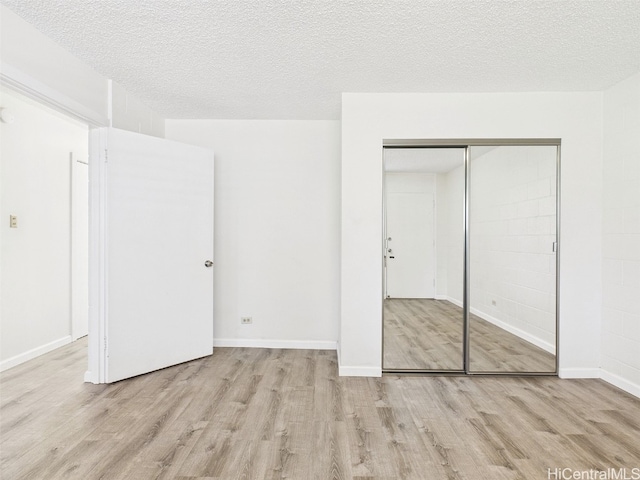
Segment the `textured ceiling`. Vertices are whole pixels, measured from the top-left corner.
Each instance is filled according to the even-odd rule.
[[[503,0],[233,0],[221,1],[181,0],[0,0],[6,6],[108,78],[114,80],[166,118],[275,119],[339,119],[341,92],[461,92],[602,90],[640,70],[640,0]]]

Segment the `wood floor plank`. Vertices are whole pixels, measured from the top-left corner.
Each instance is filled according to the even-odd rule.
[[[551,467],[579,470],[637,467],[640,463],[640,400],[599,380],[561,380],[557,378],[421,377],[386,376],[381,378],[338,377],[336,352],[295,350],[220,348],[208,357],[110,385],[99,386],[81,383],[86,365],[86,341],[80,341],[0,374],[0,478],[13,480],[174,479],[411,479],[543,479]]]

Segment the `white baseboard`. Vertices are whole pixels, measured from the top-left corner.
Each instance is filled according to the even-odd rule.
[[[601,369],[600,378],[605,381],[635,396],[640,398],[640,385],[636,384],[617,375],[607,371]]]
[[[338,375],[341,377],[382,377],[382,367],[355,367],[343,366],[341,363],[341,358],[339,344],[337,349],[338,369]]]
[[[562,379],[591,379],[595,378],[600,379],[625,391],[632,395],[640,398],[640,385],[634,383],[617,375],[600,368],[559,368],[559,377]]]
[[[356,377],[382,377],[382,369],[379,367],[371,367],[345,366],[339,365],[339,376],[343,377],[347,376]]]
[[[559,378],[564,379],[596,378],[601,378],[601,368],[564,368],[560,367],[558,374]]]
[[[18,365],[63,346],[72,342],[72,337],[69,335],[62,338],[27,351],[7,359],[0,362],[0,372]]]
[[[318,341],[296,340],[251,339],[232,339],[216,338],[214,341],[214,347],[232,347],[263,348],[286,349],[298,349],[321,350],[337,350],[337,341]]]

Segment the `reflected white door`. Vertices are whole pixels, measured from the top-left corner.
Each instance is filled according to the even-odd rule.
[[[435,298],[434,194],[430,193],[393,193],[389,192],[386,197],[386,220],[387,244],[387,262],[386,290],[388,298]]]
[[[93,264],[102,270],[93,273],[102,283],[92,295],[91,311],[99,317],[97,334],[104,334],[103,352],[97,353],[100,360],[99,383],[116,381],[211,354],[213,349],[213,268],[205,266],[205,262],[213,260],[213,152],[206,149],[111,128],[103,128],[92,132],[92,156],[99,160],[93,181],[98,180],[97,193],[92,186],[92,213],[99,216],[100,248],[92,254]]]

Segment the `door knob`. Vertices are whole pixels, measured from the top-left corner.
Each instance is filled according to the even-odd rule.
[[[204,264],[205,266],[205,267],[209,268],[213,266],[213,262],[209,260],[206,260]]]

